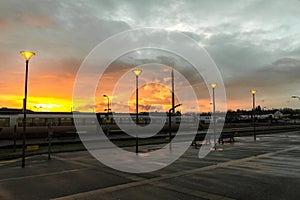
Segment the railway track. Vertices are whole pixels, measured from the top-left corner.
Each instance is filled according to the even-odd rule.
[[[282,125],[278,126],[256,126],[255,131],[257,135],[261,134],[265,134],[281,132],[294,131],[300,130],[300,125]],[[254,126],[247,126],[249,127],[233,128],[225,128],[222,130],[222,134],[230,134],[228,133],[234,134],[234,137],[241,137],[246,136],[253,135],[254,131]],[[57,136],[52,139],[52,144],[63,144],[63,145],[71,143],[81,143],[80,138],[76,134],[71,136]],[[111,133],[107,136],[111,142],[128,141],[135,140],[135,138],[121,131],[116,131]],[[167,132],[162,132],[155,135],[150,138],[140,138],[139,140],[148,145],[147,141],[152,142],[156,140],[161,143],[167,143],[166,138],[170,134]],[[36,138],[27,140],[33,145],[34,144],[40,145],[38,144],[48,144],[48,138]],[[197,134],[202,141],[206,135],[207,129],[199,130]],[[2,145],[0,140],[0,148],[5,148],[10,147],[14,144],[7,142],[13,140],[3,140],[6,142]],[[17,141],[17,146],[21,144],[19,138]],[[176,132],[172,132],[172,137],[175,137]],[[160,141],[159,139],[164,139]]]
[[[53,138],[51,142],[52,146],[52,152],[64,152],[85,150],[85,148],[78,136],[74,136],[70,137],[59,137]],[[2,140],[0,143],[0,160],[10,159],[17,158],[21,156],[22,140],[17,140],[15,147],[16,151],[11,151],[14,149],[13,140]],[[277,133],[281,132],[300,131],[300,125],[282,125],[278,126],[255,126],[256,135],[265,134]],[[130,147],[135,145],[135,138],[121,132],[113,132],[108,137],[113,143],[121,148]],[[139,138],[139,146],[148,145],[164,144],[169,142],[168,137],[169,133],[165,132],[154,135],[150,138]],[[254,127],[249,125],[248,127],[234,128],[226,128],[221,131],[225,136],[223,139],[226,139],[226,134],[227,135],[232,135],[235,137],[240,137],[253,135]],[[35,151],[28,151],[27,155],[31,155],[42,154],[47,153],[48,141],[46,138],[28,139],[27,146],[34,145],[39,145],[39,150]],[[200,141],[204,139],[207,131],[205,128],[204,130],[198,131],[197,135],[198,139],[197,141]],[[172,137],[175,137],[176,133],[172,133]],[[185,136],[180,136],[183,138]]]

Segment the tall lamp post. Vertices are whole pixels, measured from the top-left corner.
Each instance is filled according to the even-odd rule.
[[[109,116],[109,112],[111,109],[110,110],[110,105],[109,96],[107,95],[103,95],[103,97],[107,98],[107,109],[104,109],[104,111],[107,111],[107,115],[106,119],[107,117],[107,122],[105,123],[110,123]],[[107,124],[107,135],[109,135],[109,124]]]
[[[216,83],[212,83],[211,85],[213,94],[213,116],[214,132],[214,147],[216,151],[216,123],[215,108],[215,89],[217,85]]]
[[[252,97],[253,102],[252,111],[253,120],[252,118],[253,124],[253,129],[254,137],[254,141],[256,141],[256,134],[255,119],[255,95],[257,91],[255,90],[250,90],[251,93],[253,98]]]
[[[174,85],[174,69],[172,69],[171,74],[171,79],[172,93],[172,108],[176,107],[175,106],[175,100]],[[175,109],[173,109],[172,113],[174,114],[175,113]]]
[[[25,157],[26,151],[25,153],[26,145],[26,114],[27,110],[26,106],[27,102],[27,91],[28,73],[28,66],[30,58],[35,55],[35,53],[27,51],[22,51],[20,52],[23,57],[24,57],[26,64],[25,81],[25,89],[23,103],[23,112],[24,116],[23,121],[23,133],[22,137],[23,141],[22,148],[22,168],[26,167],[25,166]]]
[[[110,101],[109,96],[104,94],[103,97],[107,98],[107,109],[104,109],[104,111],[107,111],[106,118],[107,129],[106,131],[107,137],[109,134],[109,123],[113,123],[109,120],[109,113],[111,109],[110,108]]]
[[[139,123],[138,112],[138,78],[139,76],[142,72],[143,71],[139,69],[135,69],[131,71],[135,74],[136,78],[136,125],[137,127]],[[138,132],[136,132],[136,154],[138,154]]]

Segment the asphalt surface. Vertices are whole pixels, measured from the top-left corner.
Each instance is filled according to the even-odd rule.
[[[51,160],[47,160],[47,155],[30,156],[26,160],[26,168],[21,168],[21,159],[0,161],[0,199],[146,199],[210,199],[214,200],[245,199],[300,199],[300,132],[284,133],[258,136],[255,143],[252,137],[246,137],[236,138],[236,142],[219,145],[216,151],[211,151],[206,157],[198,159],[198,149],[191,147],[176,161],[170,165],[160,170],[148,173],[134,174],[122,172],[109,168],[95,159],[86,151],[53,154]],[[162,146],[156,145],[142,146],[142,152],[153,151]]]

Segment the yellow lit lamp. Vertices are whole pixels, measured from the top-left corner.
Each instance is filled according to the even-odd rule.
[[[258,91],[254,90],[249,91],[254,95],[255,93],[256,95],[256,92]]]
[[[27,51],[22,51],[20,52],[26,61],[29,61],[30,58],[35,55],[35,53]]]
[[[133,69],[135,70],[132,70],[135,75],[138,76],[142,73],[142,70],[138,69]]]
[[[217,84],[216,83],[212,83],[211,86],[212,88],[216,88]]]

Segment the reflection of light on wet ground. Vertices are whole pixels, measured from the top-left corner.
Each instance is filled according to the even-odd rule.
[[[147,157],[151,154],[147,153],[141,153],[139,154],[138,155],[138,156],[143,157]]]
[[[145,154],[155,151],[166,148],[166,145],[164,144],[156,144],[154,145],[143,145],[139,146],[139,154]],[[135,146],[132,146],[128,147],[123,147],[124,150],[131,152],[135,152]],[[143,157],[147,157],[145,156],[147,155],[143,156]]]
[[[225,141],[222,145],[226,146],[227,145],[231,145],[235,143],[236,142],[229,142]]]
[[[223,151],[223,148],[218,147],[220,148],[216,147],[218,148],[211,147],[213,148],[210,148],[210,151]]]
[[[199,144],[204,145],[210,145],[212,143],[210,141],[204,140],[202,141],[200,141]]]

